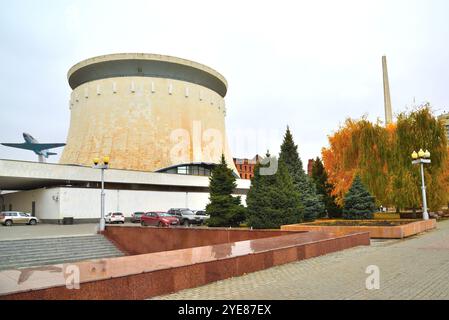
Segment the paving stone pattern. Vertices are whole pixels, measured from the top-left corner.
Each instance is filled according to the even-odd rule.
[[[449,221],[438,222],[437,229],[404,240],[372,241],[371,246],[355,248],[307,260],[299,261],[238,277],[209,284],[201,287],[185,290],[169,295],[157,297],[155,299],[271,299],[277,300],[294,299],[443,299],[449,299]],[[380,273],[380,290],[366,290],[366,283],[367,275],[366,268],[371,265],[379,266]]]

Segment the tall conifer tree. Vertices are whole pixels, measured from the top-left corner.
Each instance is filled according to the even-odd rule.
[[[342,213],[342,208],[336,204],[336,197],[332,195],[333,186],[328,182],[328,176],[321,159],[318,157],[313,161],[312,172],[312,179],[316,186],[317,193],[321,195],[325,206],[325,210],[329,218],[340,218]]]
[[[222,155],[221,162],[212,171],[209,187],[210,189],[210,202],[206,207],[206,213],[210,215],[210,218],[207,223],[209,226],[216,227],[222,227],[239,226],[245,219],[245,209],[241,204],[241,198],[231,196],[236,186],[236,179],[231,169],[228,168],[224,155]]]
[[[254,171],[254,176],[251,181],[251,187],[247,196],[247,209],[248,225],[256,229],[267,228],[279,228],[281,225],[299,223],[303,221],[303,209],[300,200],[300,196],[284,163],[278,163],[278,168],[275,174],[261,175],[261,168],[265,168],[270,165],[257,164]],[[270,157],[269,152],[266,157]]]
[[[307,175],[304,170],[303,165],[298,153],[298,148],[295,144],[291,133],[288,126],[281,148],[279,163],[284,163],[293,180],[293,182],[300,194],[300,198],[301,202],[304,207],[304,220],[309,221],[313,221],[324,212],[325,208],[321,196],[317,194],[315,185]]]

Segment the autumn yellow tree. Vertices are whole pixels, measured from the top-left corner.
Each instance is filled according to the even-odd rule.
[[[392,138],[389,130],[387,130],[378,123],[374,124],[363,118],[359,120],[348,119],[342,127],[333,135],[329,137],[329,141],[330,147],[322,150],[323,161],[329,177],[329,182],[335,186],[333,192],[338,204],[343,205],[344,196],[348,191],[353,181],[354,175],[359,175],[363,183],[376,198],[379,205],[387,202],[387,189],[389,184],[387,172],[388,170],[388,162],[391,157],[389,146]]]
[[[323,148],[322,153],[323,162],[328,175],[328,180],[334,187],[332,193],[336,198],[337,205],[343,206],[343,202],[344,196],[351,186],[355,174],[357,161],[349,156],[347,152],[350,148],[352,137],[357,128],[357,121],[348,119],[340,129],[332,135],[328,137],[330,148]]]
[[[431,151],[431,164],[426,166],[425,175],[429,208],[432,210],[439,210],[443,204],[447,203],[449,184],[444,180],[448,173],[449,168],[447,160],[448,156],[447,138],[443,123],[433,115],[429,106],[427,105],[407,113],[405,112],[398,115],[395,137],[394,150],[389,172],[392,178],[392,197],[391,201],[396,207],[403,208],[416,208],[421,206],[421,179],[419,167],[411,164],[410,155],[411,151],[422,149]]]
[[[364,118],[357,120],[348,119],[340,129],[329,137],[329,147],[322,150],[322,157],[330,182],[334,187],[332,192],[338,204],[343,205],[344,196],[349,189],[355,176],[359,175],[363,183],[375,197],[378,205],[393,206],[400,208],[416,208],[421,206],[421,201],[419,168],[412,165],[410,155],[413,150],[428,149],[432,154],[432,164],[426,168],[426,179],[428,190],[429,206],[432,210],[436,210],[449,201],[449,166],[447,140],[443,124],[432,114],[430,107],[427,105],[408,112],[401,113],[398,117],[397,123],[384,127],[379,122],[373,123]]]

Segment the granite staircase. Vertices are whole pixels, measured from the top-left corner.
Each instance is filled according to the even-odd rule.
[[[106,238],[102,235],[90,235],[86,236],[63,237],[53,238],[28,239],[20,240],[8,240],[0,241],[0,270],[23,268],[65,263],[104,258],[123,256],[124,254],[119,250]]]

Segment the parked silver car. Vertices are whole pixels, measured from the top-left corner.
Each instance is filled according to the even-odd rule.
[[[201,220],[201,224],[204,224],[209,218],[210,220],[210,215],[207,215],[205,210],[193,210],[194,214],[198,217],[199,216]]]
[[[185,226],[189,226],[194,224],[196,225],[200,225],[202,224],[202,220],[200,216],[196,216],[194,212],[191,210],[187,208],[171,208],[167,213],[178,218],[180,222],[181,225]]]
[[[11,226],[14,224],[21,224],[36,225],[39,221],[37,218],[32,216],[28,213],[21,212],[15,211],[4,211],[0,213],[0,223],[6,226]]]

